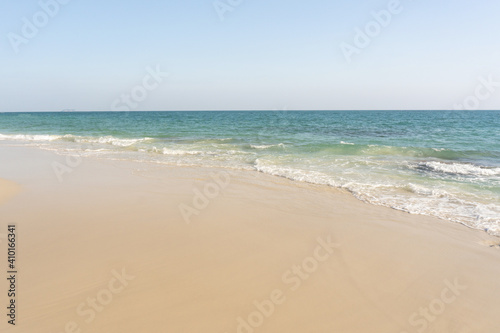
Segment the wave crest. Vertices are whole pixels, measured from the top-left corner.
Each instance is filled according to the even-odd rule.
[[[421,170],[440,173],[444,173],[457,175],[474,176],[495,176],[500,175],[500,168],[488,167],[476,165],[468,163],[446,163],[434,161],[429,161],[427,162],[421,162],[417,164],[415,168]]]
[[[83,143],[110,144],[114,146],[127,147],[131,146],[137,143],[144,142],[148,142],[154,139],[148,137],[136,139],[129,139],[119,138],[111,136],[94,137],[86,136],[78,136],[69,134],[65,135],[41,135],[19,134],[14,134],[10,135],[0,134],[0,140],[8,141],[9,140],[16,141],[45,142],[62,141],[79,143]]]

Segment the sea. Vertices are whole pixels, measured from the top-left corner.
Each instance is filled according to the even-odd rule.
[[[358,199],[370,204],[384,206],[409,213],[432,216],[500,236],[500,111],[215,111],[201,112],[0,112],[0,143],[33,146],[63,154],[104,159],[129,160],[168,166],[201,166],[254,171],[296,181],[323,185],[346,190]]]

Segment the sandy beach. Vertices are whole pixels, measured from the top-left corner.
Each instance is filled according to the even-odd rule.
[[[255,172],[205,168],[173,167],[151,164],[91,159],[73,160],[41,149],[0,146],[0,189],[0,235],[5,235],[8,224],[16,224],[18,232],[18,289],[16,326],[8,325],[5,316],[0,325],[1,332],[104,332],[204,332],[209,333],[293,332],[400,333],[427,332],[492,333],[500,330],[498,311],[500,263],[499,239],[483,232],[445,221],[366,204],[346,193],[329,187],[296,182]],[[7,283],[5,279],[0,286],[5,310]],[[2,258],[1,270],[6,271],[6,259]],[[5,257],[6,247],[2,241],[1,251]]]
[[[500,333],[500,43],[488,37],[500,29],[500,1],[253,1],[231,0],[191,1],[93,1],[39,0],[35,1],[2,1],[0,78],[0,333]]]
[[[16,195],[21,189],[19,185],[13,182],[4,179],[0,179],[0,203],[1,203]]]

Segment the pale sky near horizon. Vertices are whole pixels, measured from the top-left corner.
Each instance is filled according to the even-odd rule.
[[[58,9],[54,7],[55,0],[1,1],[0,24],[0,112],[17,111],[58,111],[71,108],[80,111],[107,111],[127,108],[134,111],[149,110],[281,110],[422,109],[450,109],[468,99],[469,105],[479,109],[500,109],[500,74],[500,44],[496,38],[500,28],[500,2],[456,0],[401,0],[397,7],[386,0],[295,1],[291,0],[219,0],[219,14],[213,0],[141,1],[59,0]],[[358,29],[371,28],[367,46],[353,43]],[[348,44],[358,48],[348,63],[340,47]],[[170,74],[156,81],[147,73],[156,68]],[[390,18],[381,14],[377,24],[372,13],[391,10]],[[46,8],[53,16],[44,13],[42,3],[52,4]],[[123,96],[133,94],[126,103]]]

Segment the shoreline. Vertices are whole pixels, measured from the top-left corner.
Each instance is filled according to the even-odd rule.
[[[435,218],[415,215],[365,203],[338,189],[293,181],[264,174],[206,168],[165,167],[128,162],[83,159],[80,164],[68,165],[66,158],[40,149],[0,146],[0,152],[6,162],[0,166],[0,177],[12,179],[25,190],[0,207],[0,212],[5,219],[0,225],[3,230],[8,221],[18,221],[22,278],[18,328],[23,331],[64,332],[66,326],[99,332],[173,331],[178,332],[281,332],[357,332],[378,331],[399,333],[433,329],[442,332],[491,332],[500,327],[495,309],[499,294],[497,280],[500,270],[500,250],[489,247],[499,243],[497,238],[486,233]],[[69,167],[60,182],[53,168],[54,163]],[[419,312],[421,308],[430,309],[433,320]],[[87,299],[97,299],[98,312]]]
[[[278,134],[271,139],[263,139],[261,131],[256,130],[246,133],[243,125],[244,139],[233,138],[230,134],[214,137],[207,129],[201,128],[199,134],[207,135],[197,139],[163,140],[159,128],[151,130],[150,134],[136,132],[132,127],[128,135],[87,134],[48,129],[37,134],[1,135],[4,142],[29,141],[33,145],[41,145],[48,150],[81,154],[89,157],[132,160],[179,166],[212,167],[252,170],[297,181],[323,185],[346,190],[360,200],[371,204],[384,206],[414,214],[437,217],[500,236],[500,222],[497,217],[500,213],[500,207],[495,199],[498,195],[498,175],[500,171],[493,160],[488,164],[476,156],[469,160],[461,159],[468,154],[462,145],[451,141],[440,144],[425,142],[408,142],[409,138],[401,138],[400,145],[388,138],[385,142],[363,139],[346,142],[340,137],[326,143],[324,138],[318,138],[304,147],[298,138],[289,141]],[[485,158],[495,156],[494,147],[484,146]],[[218,123],[199,116],[217,128]],[[289,121],[278,114],[276,121]],[[220,129],[223,134],[229,125],[225,124]],[[55,118],[55,122],[65,123],[64,119]],[[120,119],[103,117],[103,121]],[[90,121],[84,117],[79,119],[85,123]],[[147,117],[137,117],[147,122]],[[195,120],[186,119],[187,124]],[[301,119],[307,124],[309,119]],[[196,128],[196,122],[190,126]]]
[[[399,208],[379,203],[373,203],[362,198],[348,189],[327,184],[323,184],[305,180],[299,180],[286,176],[267,173],[256,169],[252,170],[248,169],[233,167],[209,166],[177,165],[170,163],[157,162],[153,161],[113,159],[108,157],[102,158],[94,156],[86,156],[83,158],[98,162],[121,163],[124,165],[128,165],[148,166],[152,168],[158,167],[171,168],[203,169],[210,170],[214,169],[232,172],[255,173],[260,174],[269,179],[274,178],[283,179],[299,186],[311,186],[312,188],[332,190],[342,195],[348,195],[363,203],[371,206],[382,207],[412,215],[426,217],[439,220],[448,223],[460,225],[472,230],[484,232],[493,237],[500,239],[500,234],[490,232],[490,229],[481,227],[475,227],[461,221],[449,219],[424,213],[415,213]],[[15,142],[0,142],[0,148],[7,148],[32,149],[44,151],[63,157],[67,155],[57,153],[53,150],[30,146],[26,146]],[[59,164],[62,173],[66,173],[65,167],[74,168],[65,161]],[[77,167],[80,162],[76,161]],[[71,161],[69,164],[76,163]]]

